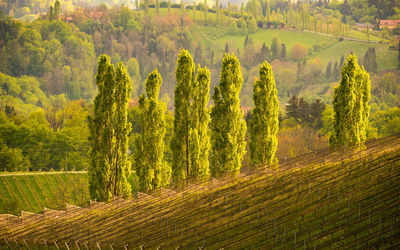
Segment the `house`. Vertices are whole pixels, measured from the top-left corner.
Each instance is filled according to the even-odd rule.
[[[102,12],[97,12],[93,11],[88,13],[87,12],[87,16],[93,20],[100,21],[100,20],[104,13]]]
[[[379,29],[386,28],[391,30],[397,27],[398,26],[400,26],[400,20],[380,20],[379,25]]]

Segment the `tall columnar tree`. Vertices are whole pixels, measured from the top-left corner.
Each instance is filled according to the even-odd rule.
[[[243,112],[240,107],[240,102],[239,95],[243,80],[240,68],[240,63],[237,57],[233,55],[225,54],[222,64],[219,86],[216,86],[213,96],[214,105],[211,110],[211,121],[210,125],[211,133],[211,154],[210,158],[211,162],[210,168],[212,176],[216,176],[228,172],[238,171],[241,167],[242,162],[245,152],[246,143],[245,138],[245,134],[247,129],[245,121],[243,118]]]
[[[334,98],[333,102],[334,112],[334,131],[329,140],[331,145],[354,145],[362,143],[366,140],[366,129],[368,124],[368,120],[370,108],[368,104],[370,97],[370,83],[369,74],[362,68],[358,65],[356,55],[350,55],[342,68],[340,85],[334,90]]]
[[[272,59],[275,59],[279,58],[279,46],[278,39],[277,37],[273,37],[271,45],[271,49]]]
[[[259,72],[259,81],[256,77],[253,89],[253,98],[255,106],[252,112],[252,118],[250,121],[250,143],[249,143],[251,162],[256,165],[265,165],[272,162],[274,160],[278,142],[277,138],[277,134],[279,126],[278,113],[279,115],[279,103],[277,95],[277,91],[274,77],[271,66],[266,60],[261,66]]]
[[[210,79],[210,72],[206,67],[204,68],[199,67],[197,72],[196,79],[193,83],[192,90],[193,98],[190,110],[191,123],[190,132],[190,164],[191,162],[190,176],[209,176],[209,161],[208,159],[209,155],[210,141],[208,131],[208,125],[210,120],[210,116],[207,107],[209,101]]]
[[[136,148],[135,159],[136,172],[139,178],[140,189],[147,191],[157,188],[167,184],[170,177],[171,171],[169,166],[164,160],[164,138],[166,130],[165,115],[167,105],[159,100],[159,93],[162,82],[162,77],[156,69],[148,75],[145,85],[147,97],[144,94],[140,96],[139,101],[140,117],[141,133],[135,143]]]
[[[113,65],[110,62],[110,58],[103,54],[99,59],[96,77],[96,84],[98,88],[98,94],[94,101],[94,117],[89,117],[89,126],[91,134],[89,139],[91,144],[91,164],[88,169],[89,189],[91,199],[100,200],[108,200],[111,196],[110,184],[112,159],[113,118],[112,115],[115,109],[114,102],[114,77],[115,73]]]
[[[130,78],[126,67],[125,67],[122,62],[117,64],[115,83],[115,95],[114,99],[115,101],[114,128],[114,146],[113,150],[115,162],[115,166],[112,171],[115,171],[113,179],[114,184],[113,193],[114,196],[125,196],[131,193],[131,187],[127,180],[130,174],[130,161],[128,161],[128,139],[131,128],[131,124],[127,121],[128,111],[128,106],[132,90]]]
[[[195,66],[192,58],[190,54],[187,50],[182,50],[179,55],[177,62],[176,77],[177,85],[176,83],[174,102],[175,109],[174,114],[174,133],[171,144],[171,148],[173,153],[173,160],[172,167],[174,180],[180,180],[185,179],[190,176],[191,167],[190,158],[189,132],[190,130],[190,113],[191,95],[192,87],[195,75]]]
[[[110,58],[103,54],[99,59],[96,80],[96,84],[99,92],[94,101],[94,117],[89,117],[90,139],[92,148],[91,153],[91,164],[88,171],[89,179],[89,189],[91,198],[98,200],[108,200],[112,195],[125,196],[129,195],[131,191],[127,178],[130,173],[129,163],[127,156],[128,135],[130,131],[130,126],[127,122],[127,107],[131,93],[131,82],[126,69],[122,63],[118,64],[116,71],[110,62]]]

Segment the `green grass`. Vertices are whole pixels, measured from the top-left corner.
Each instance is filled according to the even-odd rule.
[[[324,35],[280,29],[269,29],[265,30],[259,30],[253,34],[248,35],[252,39],[256,46],[260,47],[265,42],[270,48],[273,37],[277,37],[280,43],[285,43],[287,50],[288,57],[290,58],[290,52],[292,47],[296,44],[301,44],[305,46],[309,49],[313,49],[314,45],[318,45],[322,48],[317,51],[313,51],[312,54],[307,56],[306,59],[310,59],[320,57],[326,65],[330,61],[337,61],[339,62],[342,55],[346,57],[352,52],[359,58],[363,57],[368,48],[373,47],[376,49],[378,67],[378,71],[383,70],[392,69],[397,67],[396,61],[397,51],[393,50],[389,50],[389,44],[374,44],[363,42],[359,42],[346,40],[340,41],[336,38],[329,37]],[[245,37],[244,35],[233,35],[222,32],[219,34],[225,34],[218,37],[214,40],[210,38],[213,42],[207,40],[209,36],[206,30],[206,27],[197,27],[195,30],[201,32],[201,36],[208,35],[205,40],[205,44],[211,44],[219,53],[223,53],[227,40],[231,51],[236,51],[237,47],[241,50],[243,49]]]
[[[66,204],[79,205],[87,204],[89,200],[88,185],[88,178],[86,173],[68,173],[46,174],[39,173],[37,174],[27,173],[27,175],[12,175],[12,173],[5,174],[7,175],[0,176],[0,211],[9,212],[6,207],[1,207],[4,205],[1,201],[17,200],[19,207],[19,211],[35,212],[38,213],[43,211],[44,207],[52,209],[62,209]],[[132,187],[132,192],[136,194],[137,190],[136,184],[139,182],[136,175],[134,172],[129,176],[128,180]]]

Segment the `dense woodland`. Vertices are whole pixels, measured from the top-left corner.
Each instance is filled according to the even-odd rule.
[[[194,9],[189,3],[186,7],[168,2],[148,2],[140,3],[137,10],[110,2],[97,6],[92,3],[81,3],[84,8],[74,8],[69,1],[61,2],[61,8],[54,3],[34,1],[28,3],[21,1],[14,2],[2,1],[1,5],[0,28],[0,108],[0,143],[1,171],[74,170],[88,169],[90,162],[89,126],[87,117],[93,114],[93,101],[98,92],[95,82],[97,67],[97,58],[103,54],[109,54],[112,64],[122,61],[126,66],[132,85],[132,99],[129,103],[128,120],[132,127],[129,136],[129,157],[134,171],[135,155],[143,132],[142,123],[146,100],[138,96],[146,93],[146,78],[156,67],[162,79],[159,97],[160,107],[165,105],[164,161],[172,167],[175,157],[170,145],[176,145],[174,125],[176,121],[176,63],[181,49],[187,49],[193,57],[194,73],[200,74],[197,65],[209,69],[209,96],[215,96],[214,88],[220,81],[221,66],[224,53],[234,53],[240,62],[240,69],[243,81],[238,98],[245,113],[246,126],[251,127],[252,112],[248,112],[255,104],[253,97],[254,78],[259,76],[259,66],[266,60],[270,63],[274,74],[279,102],[278,112],[279,130],[277,135],[278,145],[276,155],[278,159],[296,156],[326,146],[334,127],[333,88],[341,78],[341,71],[348,54],[337,55],[336,60],[327,61],[311,55],[325,49],[326,43],[310,47],[300,43],[293,46],[286,45],[281,37],[274,37],[270,44],[255,42],[255,34],[263,30],[293,30],[302,33],[324,33],[338,40],[351,36],[356,22],[372,24],[361,32],[363,41],[374,38],[389,42],[393,50],[400,50],[391,40],[396,31],[377,31],[377,19],[399,19],[399,1],[347,1],[343,3],[322,1],[300,4],[291,4],[285,1],[250,1],[245,4],[210,4],[198,3]],[[358,61],[369,72],[371,81],[371,108],[366,137],[371,138],[384,136],[400,132],[400,75],[394,64],[391,69],[380,70],[374,45],[366,51],[357,55]],[[198,32],[203,28],[220,32],[224,35],[245,36],[244,43],[239,46],[226,42],[221,48],[210,42],[201,42],[204,34]],[[29,13],[42,13],[36,21],[24,22],[15,19]],[[250,164],[250,154],[244,154],[243,159],[244,164]],[[205,105],[215,105],[217,99],[209,98]],[[325,86],[309,95],[305,90]],[[244,137],[247,142],[252,135],[249,131]],[[99,18],[89,13],[102,13]]]

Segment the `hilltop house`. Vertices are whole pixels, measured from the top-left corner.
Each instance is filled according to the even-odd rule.
[[[398,26],[400,26],[400,20],[380,20],[379,25],[379,29],[386,28],[391,30],[397,27]]]

